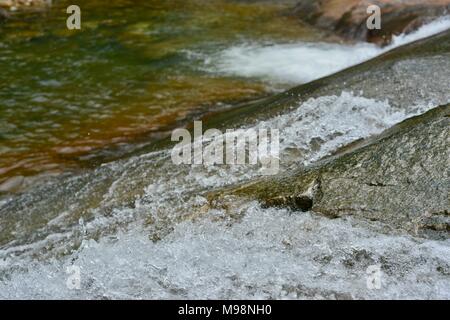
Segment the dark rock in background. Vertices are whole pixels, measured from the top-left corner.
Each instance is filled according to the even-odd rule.
[[[322,0],[318,1],[300,0],[296,6],[292,14],[298,17],[307,23],[326,30],[332,31],[347,38],[377,43],[383,45],[388,44],[391,40],[393,35],[414,31],[422,25],[450,12],[450,0],[430,0],[426,1],[418,0],[375,0],[371,1],[363,0]],[[366,25],[367,18],[371,15],[366,12],[369,5],[378,5],[381,10],[381,30],[369,30]]]

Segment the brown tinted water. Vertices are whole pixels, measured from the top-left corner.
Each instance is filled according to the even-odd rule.
[[[67,30],[66,23],[68,1],[58,1],[49,9],[14,13],[12,18],[0,25],[0,192],[18,190],[28,183],[33,176],[55,174],[76,169],[86,165],[82,158],[112,145],[132,144],[137,139],[151,139],[150,133],[157,133],[189,119],[192,115],[204,113],[212,109],[223,108],[233,103],[266,95],[271,91],[270,86],[257,79],[238,78],[204,71],[201,60],[189,57],[193,51],[204,55],[213,54],[236,43],[247,42],[287,42],[300,39],[315,40],[320,36],[306,28],[287,14],[292,4],[277,1],[165,0],[128,1],[124,0],[98,1],[79,1],[78,3],[82,12],[82,30]]]

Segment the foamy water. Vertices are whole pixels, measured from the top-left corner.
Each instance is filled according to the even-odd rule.
[[[348,218],[331,220],[312,213],[296,213],[281,209],[263,209],[254,201],[233,201],[222,207],[212,207],[204,197],[208,191],[261,176],[258,166],[174,166],[168,149],[106,164],[83,176],[71,178],[64,187],[80,184],[81,188],[68,196],[79,200],[59,212],[30,239],[12,241],[0,249],[0,298],[278,298],[294,299],[301,298],[321,299],[350,298],[450,298],[450,280],[448,276],[450,263],[450,242],[427,240],[385,230],[382,224],[364,222]],[[287,113],[259,123],[250,129],[268,128],[280,130],[280,158],[281,170],[310,164],[353,141],[376,134],[407,118],[427,111],[437,104],[425,94],[415,105],[394,107],[387,100],[366,98],[363,93],[343,92],[339,94],[309,99]],[[385,51],[366,44],[347,46],[324,44],[234,48],[221,53],[235,52],[232,65],[241,67],[221,72],[240,72],[246,76],[254,76],[252,69],[265,71],[256,77],[266,77],[272,81],[307,81],[331,71],[326,68],[341,68]],[[448,19],[421,28],[417,33],[395,39],[392,47],[420,38],[447,27]],[[367,287],[367,266],[382,266],[381,288],[373,291]],[[79,290],[69,289],[67,268],[71,265],[80,269],[81,285]],[[297,60],[283,61],[294,56],[295,49],[310,55],[311,68],[307,72]],[[86,209],[81,202],[88,201],[99,188],[99,205]],[[71,215],[81,212],[90,217],[74,224]],[[285,66],[284,70],[274,77],[274,62]],[[340,52],[330,64],[329,47]],[[241,59],[244,48],[246,55],[256,54],[255,59]],[[257,58],[266,62],[270,55],[270,63],[258,65]],[[0,205],[0,210],[9,204],[5,199]]]
[[[348,92],[343,92],[338,96],[326,96],[310,99],[301,104],[295,110],[269,120],[259,122],[255,127],[246,128],[255,131],[262,129],[278,129],[280,138],[280,158],[281,172],[292,165],[307,165],[324,157],[341,147],[356,140],[377,134],[407,118],[426,112],[434,106],[432,102],[411,106],[400,109],[391,106],[388,101],[381,101],[367,98]],[[261,175],[259,166],[239,165],[228,166],[224,165],[211,167],[195,166],[189,171],[188,178],[205,187],[216,187],[238,182]]]
[[[450,263],[448,252],[449,242],[418,241],[407,236],[384,235],[359,225],[350,219],[329,220],[310,213],[293,214],[286,210],[262,209],[254,202],[241,211],[242,222],[232,221],[224,211],[213,212],[215,217],[223,217],[223,221],[212,221],[209,216],[196,222],[184,222],[176,226],[172,233],[157,243],[150,242],[145,232],[123,234],[96,242],[92,240],[84,242],[83,249],[60,262],[53,262],[47,265],[31,264],[29,273],[14,275],[9,283],[0,283],[0,298],[94,298],[120,299],[153,298],[176,299],[227,299],[234,298],[249,299],[287,299],[308,298],[312,299],[363,298],[450,298],[450,279],[445,274]],[[366,268],[372,265],[383,265],[381,276],[381,288],[377,290],[368,290]],[[66,285],[69,274],[65,272],[70,265],[81,269],[81,290],[70,290]]]
[[[231,47],[217,54],[209,56],[205,60],[206,69],[211,71],[230,75],[262,79],[273,84],[294,84],[305,83],[329,75],[353,65],[363,62],[392,49],[417,40],[422,39],[446,30],[450,27],[450,17],[446,16],[421,27],[416,31],[409,34],[396,36],[390,45],[384,48],[380,48],[374,44],[360,43],[353,45],[346,45],[327,43],[306,43],[276,44],[264,46],[257,44],[244,44]]]
[[[24,246],[14,246],[0,250],[0,297],[5,298],[258,298],[380,298],[449,297],[449,280],[443,273],[449,266],[448,243],[414,239],[409,236],[379,233],[376,226],[346,219],[330,220],[311,213],[293,213],[286,210],[263,209],[255,202],[234,203],[227,209],[210,207],[201,193],[260,175],[258,168],[247,166],[173,166],[168,150],[106,165],[108,169],[120,173],[101,200],[105,207],[113,205],[122,192],[145,181],[145,192],[129,207],[117,206],[106,216],[99,214],[93,220],[80,222],[64,233],[51,234],[43,240]],[[326,96],[306,101],[290,112],[258,124],[256,128],[279,128],[282,170],[292,164],[308,164],[354,140],[378,133],[402,120],[431,108],[432,103],[400,109],[392,108],[388,102],[369,99],[344,91],[340,96]],[[369,290],[366,285],[366,267],[382,263],[385,269],[382,290]],[[81,290],[71,290],[68,285],[68,265],[80,268]],[[70,252],[61,258],[37,262],[31,257],[43,251],[48,253],[54,252]],[[91,237],[115,226],[127,224],[125,231],[108,232],[96,242]],[[63,212],[48,224],[52,228],[63,224],[70,212]],[[76,238],[82,245],[70,253]]]

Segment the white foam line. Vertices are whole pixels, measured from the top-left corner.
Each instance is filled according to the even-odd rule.
[[[266,46],[256,44],[245,44],[231,47],[222,51],[215,55],[205,58],[206,69],[212,72],[228,75],[261,79],[273,84],[296,84],[305,83],[329,75],[353,65],[363,62],[402,45],[416,41],[444,31],[450,28],[450,16],[445,16],[422,27],[412,33],[395,37],[390,45],[384,48],[380,48],[374,44],[360,43],[353,45],[347,45],[324,43],[307,43],[303,42],[292,44],[277,44]]]

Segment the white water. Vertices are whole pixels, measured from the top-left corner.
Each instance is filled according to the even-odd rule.
[[[423,113],[432,108],[436,104],[426,103],[401,109],[392,107],[388,101],[380,101],[373,99],[369,99],[347,92],[343,92],[338,96],[326,96],[310,99],[301,104],[298,108],[286,114],[271,119],[267,121],[260,121],[256,126],[248,128],[256,131],[260,129],[278,129],[280,137],[280,159],[281,171],[292,165],[307,165],[324,157],[341,147],[356,140],[377,134],[407,118]],[[214,166],[206,168],[202,166],[196,166],[189,171],[188,178],[205,187],[216,187],[237,182],[260,175],[260,168],[247,165],[234,165],[232,166]]]
[[[133,169],[147,167],[144,176],[147,182],[144,195],[138,198],[132,208],[115,208],[109,217],[101,215],[65,234],[53,234],[44,240],[25,247],[10,248],[0,251],[0,274],[5,273],[10,280],[0,282],[0,298],[315,298],[415,298],[450,298],[449,279],[444,275],[449,265],[448,242],[413,239],[409,236],[381,233],[376,225],[345,219],[331,220],[309,213],[293,214],[285,210],[262,209],[254,202],[232,203],[228,209],[209,207],[205,198],[198,194],[216,187],[230,184],[260,175],[258,169],[246,166],[226,166],[209,168],[172,165],[167,151],[131,159],[126,163],[115,163],[108,165],[111,170],[121,170],[121,177],[112,184],[103,201],[106,205],[117,197],[122,188],[128,189],[136,184]],[[289,113],[258,124],[262,128],[278,128],[280,132],[280,145],[283,168],[297,161],[308,163],[320,158],[344,144],[379,132],[406,118],[429,109],[433,104],[412,107],[400,110],[392,108],[387,101],[379,101],[344,92],[339,96],[327,96],[308,100]],[[38,263],[26,255],[15,257],[14,252],[27,251],[31,254],[48,247],[63,248],[75,233],[84,234],[83,245],[73,253],[61,259]],[[381,264],[385,271],[382,290],[368,290],[366,284],[366,267]],[[103,237],[98,242],[91,240],[89,235],[112,224],[121,224],[130,223],[126,231]],[[70,290],[67,285],[68,274],[66,269],[70,264],[81,268],[81,290]],[[67,217],[66,211],[48,225],[59,225]],[[142,227],[142,220],[155,220],[150,227]],[[162,167],[151,169],[155,162],[162,162]],[[198,220],[190,221],[193,215],[199,216]],[[153,242],[157,233],[159,241]]]
[[[384,48],[380,48],[374,44],[360,43],[353,45],[346,45],[327,43],[309,43],[275,44],[267,46],[262,46],[258,44],[243,44],[232,47],[205,59],[206,68],[212,72],[238,76],[262,79],[273,84],[295,84],[304,83],[332,74],[338,71],[370,59],[399,46],[442,32],[450,28],[450,17],[446,16],[421,27],[416,31],[409,34],[395,37],[390,45]]]
[[[86,241],[81,249],[63,262],[55,262],[45,265],[31,265],[29,273],[16,274],[9,283],[0,283],[0,298],[98,298],[117,299],[131,298],[198,299],[250,299],[287,299],[308,298],[312,299],[361,298],[450,298],[450,279],[445,274],[450,266],[449,242],[423,240],[419,241],[407,236],[380,234],[374,227],[368,228],[350,219],[330,220],[310,213],[292,214],[286,210],[272,209],[261,209],[256,203],[250,203],[241,211],[242,221],[238,223],[229,218],[223,210],[217,210],[199,221],[179,223],[170,235],[155,244],[149,241],[144,232],[119,234],[112,239],[104,239],[99,242]],[[380,290],[368,289],[366,268],[374,265],[383,265]],[[67,289],[66,283],[69,275],[66,271],[68,266],[80,267],[81,285],[80,290]]]
[[[202,166],[173,166],[168,151],[162,151],[108,164],[97,170],[99,178],[105,172],[116,177],[102,197],[101,206],[113,208],[107,215],[98,213],[92,221],[84,221],[68,230],[25,245],[8,247],[0,249],[0,298],[285,298],[289,299],[304,298],[450,298],[450,280],[448,276],[450,263],[449,241],[431,241],[388,232],[376,223],[366,223],[349,218],[332,220],[309,213],[293,213],[286,210],[260,208],[256,202],[229,203],[228,209],[209,207],[202,193],[216,188],[259,176],[258,168],[246,166],[221,166],[206,168]],[[306,101],[288,113],[257,124],[256,128],[276,128],[280,130],[280,158],[283,171],[291,165],[308,164],[355,140],[379,133],[404,119],[426,111],[436,104],[425,98],[416,105],[393,108],[388,101],[364,98],[363,93],[344,92],[336,96],[325,96]],[[356,62],[353,58],[368,59],[367,52],[377,55],[381,50],[362,44],[353,47],[335,46],[341,51],[341,59],[346,54],[350,59],[342,59],[335,67],[341,68]],[[37,262],[30,256],[43,251],[65,252],[77,234],[85,238],[81,247],[63,257]],[[366,270],[369,265],[383,265],[381,290],[368,290]],[[318,54],[311,56],[315,62],[308,77],[318,77],[326,63],[322,60],[327,54],[320,45],[306,49]],[[81,290],[70,290],[67,286],[66,266],[81,267]],[[422,28],[419,32],[395,40],[396,45],[437,32],[439,23]],[[120,196],[143,185],[144,192],[135,199],[132,206],[118,205]],[[123,231],[108,233],[97,241],[91,239],[92,235],[116,225],[126,225]],[[54,228],[64,225],[71,208],[51,220],[48,226]],[[251,68],[266,69],[265,76],[275,81],[270,67],[253,64]],[[277,48],[284,52],[283,47],[272,46],[268,53],[273,55]],[[77,196],[91,192],[88,185]],[[280,73],[278,80],[287,81],[286,74]],[[299,75],[286,69],[290,75]],[[271,56],[271,63],[278,62]],[[232,63],[241,63],[239,58]]]

